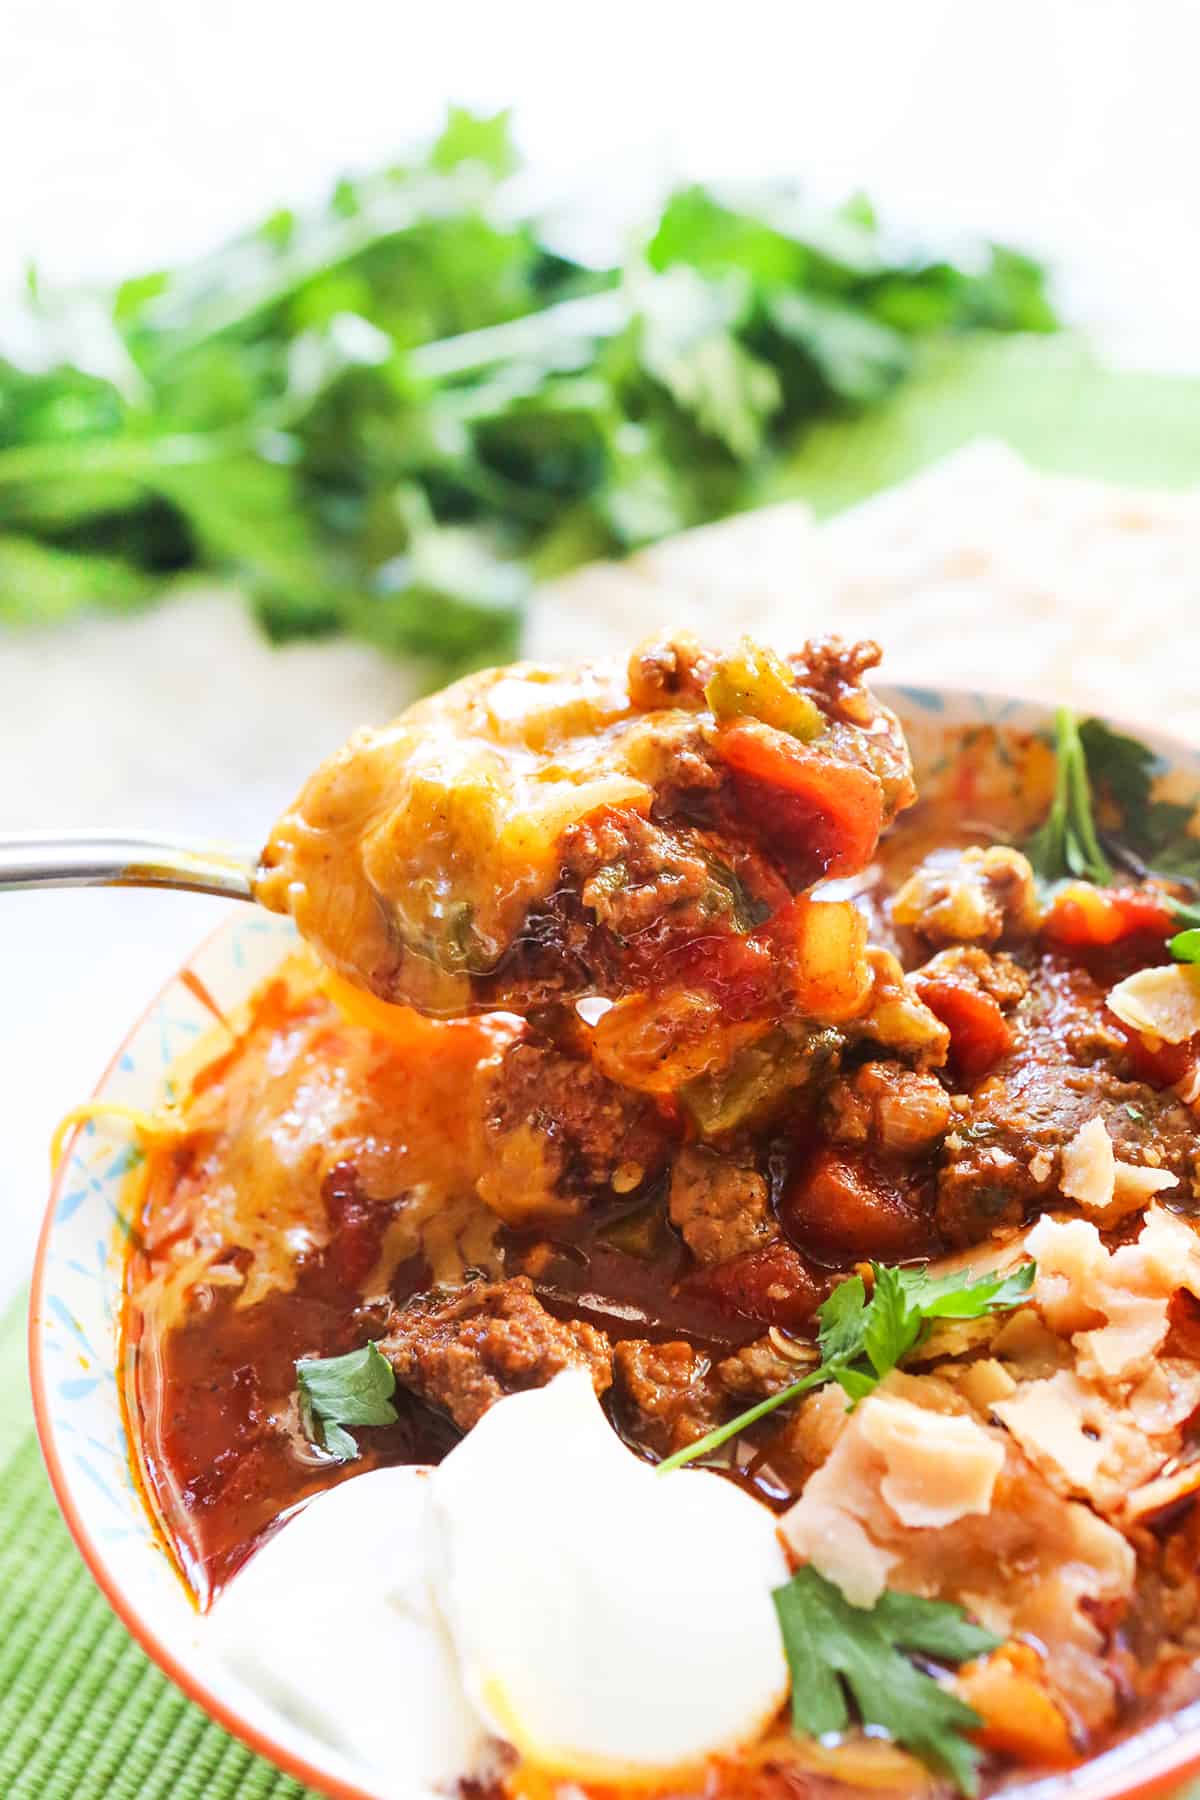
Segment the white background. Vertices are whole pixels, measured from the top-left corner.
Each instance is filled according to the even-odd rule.
[[[1121,358],[1170,368],[1199,364],[1200,214],[1196,199],[1200,9],[1186,0],[789,0],[778,5],[611,0],[604,6],[345,0],[4,0],[0,84],[0,295],[33,259],[46,279],[117,275],[189,254],[284,200],[317,196],[341,169],[372,165],[435,127],[447,101],[512,106],[542,194],[562,205],[585,238],[677,176],[796,174],[827,198],[864,186],[917,230],[1002,234],[1054,255],[1067,305]],[[403,676],[345,647],[271,658],[247,635],[236,610],[199,602],[180,611],[0,646],[0,830],[111,821],[258,836],[309,764],[359,718],[381,717],[404,699]],[[0,1124],[0,1300],[23,1281],[45,1187],[47,1139],[56,1117],[89,1089],[123,1028],[221,908],[199,899],[122,893],[8,897],[0,937]]]

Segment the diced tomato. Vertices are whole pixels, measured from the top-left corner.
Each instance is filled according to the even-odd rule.
[[[789,1235],[820,1257],[838,1261],[869,1258],[893,1261],[925,1253],[930,1248],[930,1226],[916,1186],[909,1180],[883,1168],[870,1156],[826,1146],[818,1150],[793,1177],[780,1204],[780,1219]]]
[[[834,1024],[857,1015],[866,1006],[873,975],[866,958],[867,925],[864,916],[849,901],[817,901],[800,894],[787,900],[761,928],[742,936],[716,936],[691,941],[664,955],[658,965],[656,986],[683,984],[715,997],[726,1022],[745,1020],[775,1010]]]
[[[805,1324],[814,1314],[824,1295],[826,1286],[794,1247],[781,1241],[744,1253],[689,1276],[683,1285],[686,1291],[730,1311],[740,1313],[765,1324],[792,1330]]]
[[[872,859],[882,825],[884,798],[880,780],[864,767],[836,759],[818,745],[808,744],[748,717],[722,726],[716,740],[721,757],[732,770],[739,804],[783,855],[805,859],[815,875],[844,876],[858,872]]]
[[[1174,1046],[1160,1041],[1156,1048],[1151,1048],[1144,1037],[1111,1014],[1107,1014],[1105,1024],[1125,1039],[1129,1057],[1139,1078],[1158,1088],[1173,1087],[1186,1081],[1197,1065],[1197,1046],[1195,1038]]]
[[[742,1020],[762,1012],[779,990],[780,971],[770,943],[761,931],[749,934],[717,936],[694,939],[661,957],[655,974],[654,987],[660,990],[676,985],[700,989],[718,1000],[726,1020]]]
[[[1140,934],[1166,939],[1178,928],[1171,912],[1161,894],[1149,889],[1107,889],[1076,881],[1059,890],[1042,921],[1042,936],[1050,942],[1066,948],[1088,949],[1109,946]]]
[[[964,1079],[974,1080],[984,1075],[1014,1047],[1014,1031],[997,1003],[990,995],[977,988],[939,978],[923,978],[919,972],[913,978],[913,984],[920,998],[950,1031],[950,1059],[956,1073]]]

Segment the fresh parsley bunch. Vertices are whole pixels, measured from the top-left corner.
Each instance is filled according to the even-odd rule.
[[[782,448],[814,417],[874,405],[904,377],[920,339],[948,330],[1053,330],[1040,266],[997,245],[960,264],[891,244],[864,202],[818,217],[787,194],[729,195],[697,186],[674,194],[642,233],[627,264],[585,265],[521,207],[507,117],[452,111],[439,138],[420,155],[338,186],[315,211],[280,210],[244,235],[185,268],[137,274],[113,292],[54,294],[31,278],[22,340],[0,341],[0,624],[52,624],[90,606],[121,612],[146,605],[178,571],[226,572],[242,585],[264,629],[276,639],[350,632],[388,651],[428,658],[439,674],[514,654],[529,581],[599,555],[622,552],[751,503]]]

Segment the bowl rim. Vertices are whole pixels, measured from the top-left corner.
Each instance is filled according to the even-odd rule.
[[[80,1508],[76,1506],[63,1468],[50,1409],[40,1327],[50,1239],[74,1147],[83,1126],[71,1131],[53,1175],[36,1245],[29,1290],[27,1336],[29,1379],[36,1432],[55,1500],[86,1567],[118,1619],[151,1660],[189,1700],[254,1753],[331,1800],[379,1800],[379,1792],[322,1767],[245,1716],[198,1675],[159,1636],[111,1574]],[[1097,1767],[1130,1740],[1120,1739],[1095,1761],[1042,1777],[1015,1795],[1076,1796],[1081,1800],[1157,1800],[1200,1771],[1200,1717],[1169,1742],[1149,1747],[1139,1769]],[[981,683],[966,684],[879,682],[876,690],[888,705],[926,695],[954,701],[975,698],[1035,710],[1051,723],[1058,704],[1043,696]],[[92,1098],[101,1095],[133,1040],[184,969],[227,930],[240,911],[231,911],[200,939],[181,964],[158,987],[128,1027],[91,1090]],[[1106,711],[1097,715],[1118,729],[1141,738],[1161,755],[1184,752],[1200,759],[1200,744],[1143,720],[1133,720]],[[1168,1725],[1180,1715],[1176,1712],[1150,1725]],[[993,722],[1003,729],[1005,718]]]
[[[27,1350],[35,1429],[55,1500],[91,1577],[122,1624],[150,1659],[193,1703],[255,1753],[331,1800],[378,1800],[377,1794],[311,1763],[297,1751],[253,1723],[215,1691],[162,1640],[113,1577],[75,1501],[63,1469],[49,1405],[40,1327],[50,1239],[75,1142],[82,1127],[77,1125],[65,1143],[52,1180],[35,1251],[28,1301]],[[136,1036],[179,974],[178,969],[168,976],[129,1026],[92,1089],[92,1098],[101,1094]],[[230,913],[201,939],[179,967],[185,969],[200,952],[218,939],[238,914]]]

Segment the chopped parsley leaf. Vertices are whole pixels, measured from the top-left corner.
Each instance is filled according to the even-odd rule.
[[[804,1566],[773,1595],[792,1682],[792,1720],[795,1731],[818,1737],[845,1730],[851,1722],[849,1694],[864,1725],[877,1727],[952,1778],[962,1793],[975,1794],[980,1751],[965,1736],[982,1722],[972,1708],[910,1660],[915,1653],[954,1664],[996,1649],[1001,1640],[971,1623],[957,1605],[886,1590],[871,1610],[855,1607],[811,1566]]]
[[[302,1423],[309,1440],[340,1461],[355,1460],[360,1454],[359,1445],[346,1426],[375,1426],[393,1423],[399,1418],[391,1399],[395,1389],[395,1373],[374,1342],[340,1357],[299,1359],[296,1368]]]

